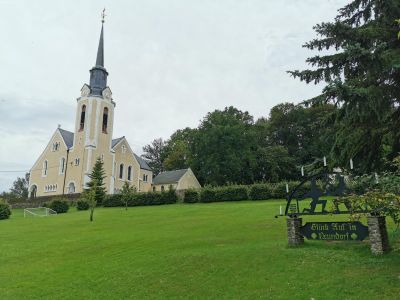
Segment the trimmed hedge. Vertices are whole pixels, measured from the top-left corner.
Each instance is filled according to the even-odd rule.
[[[217,188],[207,187],[203,188],[200,193],[200,202],[205,203],[215,202],[236,201],[248,200],[249,198],[247,188],[247,186],[226,186],[222,187],[215,187]]]
[[[253,184],[255,185],[251,185],[249,189],[249,198],[252,200],[262,200],[271,199],[273,190],[271,185],[269,184]]]
[[[5,203],[0,200],[0,220],[8,219],[10,217],[11,213],[11,211],[10,206],[6,203]]]
[[[183,202],[186,203],[195,203],[199,202],[200,196],[198,191],[193,189],[190,189],[185,191],[184,196]]]
[[[63,200],[54,200],[49,203],[46,203],[42,206],[47,207],[55,211],[59,214],[62,213],[66,213],[69,209],[69,205],[67,201]]]
[[[88,210],[89,208],[89,203],[85,200],[78,200],[76,204],[77,210]]]
[[[178,198],[174,191],[172,189],[171,191],[161,192],[157,192],[137,193],[133,194],[131,198],[128,201],[128,206],[132,207],[133,206],[161,205],[168,204],[172,204],[177,202]],[[125,206],[124,202],[121,194],[114,194],[112,195],[108,195],[103,202],[103,207],[120,207]]]

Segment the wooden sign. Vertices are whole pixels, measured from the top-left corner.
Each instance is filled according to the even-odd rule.
[[[313,240],[324,240],[347,241],[361,241],[368,237],[368,227],[364,225],[360,222],[309,222],[300,228],[300,233],[308,239]]]

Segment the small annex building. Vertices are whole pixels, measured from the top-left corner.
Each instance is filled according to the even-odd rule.
[[[178,192],[183,190],[192,189],[197,189],[202,188],[200,184],[192,170],[190,168],[184,169],[163,172],[157,175],[153,180],[153,191],[162,191],[172,189],[178,191]]]

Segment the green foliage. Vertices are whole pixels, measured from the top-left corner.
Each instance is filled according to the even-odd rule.
[[[251,185],[249,189],[249,198],[252,200],[264,200],[271,199],[273,194],[273,190],[271,184],[253,184],[255,185]]]
[[[165,170],[164,169],[163,163],[166,157],[167,153],[166,143],[164,142],[162,138],[159,138],[154,140],[153,139],[152,143],[147,145],[143,147],[143,152],[145,153],[141,156],[148,162],[148,164],[153,171],[154,175],[157,175]]]
[[[122,188],[121,194],[121,198],[122,200],[125,204],[125,208],[127,209],[129,200],[132,198],[135,192],[135,189],[132,185],[132,188],[126,180]]]
[[[392,193],[384,193],[377,191],[370,191],[362,195],[351,195],[339,200],[341,202],[346,204],[351,207],[352,217],[354,219],[359,219],[364,214],[355,212],[361,210],[370,210],[372,215],[376,215],[387,216],[391,217],[396,226],[400,228],[400,196]]]
[[[204,203],[208,203],[215,202],[216,196],[216,191],[214,188],[210,187],[205,187],[201,189],[200,194],[200,202]]]
[[[10,217],[11,213],[11,209],[9,205],[1,198],[0,199],[0,220],[8,219]]]
[[[77,211],[78,210],[88,210],[89,208],[89,204],[86,200],[82,199],[81,199],[76,202]]]
[[[104,201],[103,202],[103,206],[106,207],[120,207],[124,206],[124,202],[122,199],[122,195],[120,194],[114,194],[110,195],[107,195]]]
[[[199,202],[200,198],[199,191],[194,189],[190,189],[185,191],[184,196],[183,202],[186,203],[195,203]]]
[[[192,150],[194,158],[190,166],[202,184],[223,185],[228,183],[247,184],[253,182],[253,169],[255,165],[255,155],[254,148],[256,137],[253,128],[253,117],[247,112],[243,112],[233,107],[227,107],[223,111],[217,110],[211,113],[208,113],[194,133],[193,139]]]
[[[314,28],[318,37],[303,45],[310,50],[325,51],[320,55],[316,55],[305,60],[310,64],[312,69],[301,71],[296,70],[288,73],[307,83],[327,83],[321,95],[306,102],[311,104],[328,103],[334,104],[339,109],[331,116],[334,121],[335,139],[331,153],[334,163],[343,167],[347,166],[350,158],[354,159],[359,173],[383,170],[387,167],[386,162],[391,160],[400,151],[400,111],[399,107],[400,97],[400,42],[397,38],[398,28],[393,21],[400,15],[400,2],[396,0],[379,1],[375,0],[354,0],[338,11],[338,15],[333,22],[326,22],[316,25]]]
[[[125,202],[122,194],[118,194],[108,195],[103,203],[104,207],[109,207],[136,206],[159,205],[169,204],[173,204],[177,202],[178,198],[174,190],[168,190],[170,191],[160,192],[134,193],[131,193],[127,199],[127,202]]]
[[[97,205],[101,205],[104,200],[106,195],[105,190],[104,184],[105,172],[103,168],[103,163],[99,157],[96,161],[92,171],[89,176],[90,180],[87,184],[87,189],[84,191],[83,196],[87,201],[89,205],[90,210],[90,214],[89,219],[92,223],[93,219],[94,210]]]
[[[101,158],[97,158],[97,159],[93,168],[92,172],[87,176],[91,179],[90,180],[87,184],[87,188],[88,188],[84,193],[83,192],[84,196],[87,191],[94,190],[95,195],[94,198],[97,205],[101,205],[104,199],[106,194],[104,185],[105,173],[103,166],[103,161],[102,163]]]
[[[69,205],[67,201],[63,200],[63,198],[56,198],[56,199],[50,202],[43,206],[47,207],[57,212],[57,214],[63,213],[67,213],[69,209]]]
[[[27,173],[26,172],[25,177],[17,177],[17,178],[13,183],[13,185],[11,189],[10,188],[10,193],[16,197],[18,199],[22,199],[26,200],[28,197],[28,189],[29,177],[29,173]]]

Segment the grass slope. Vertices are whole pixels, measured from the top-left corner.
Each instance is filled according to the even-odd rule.
[[[178,205],[128,208],[128,212],[120,208],[96,209],[94,223],[88,222],[88,212],[77,212],[73,209],[67,214],[44,218],[23,218],[21,210],[14,211],[11,220],[0,221],[0,299],[100,299],[152,298],[243,299],[400,299],[400,256],[398,251],[381,257],[373,257],[370,253],[368,243],[307,242],[304,247],[293,249],[287,248],[285,218],[273,219],[283,201],[252,202]],[[324,217],[331,220],[335,217]]]

